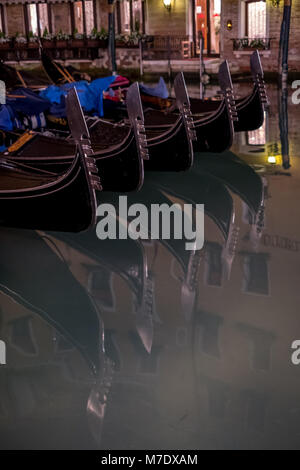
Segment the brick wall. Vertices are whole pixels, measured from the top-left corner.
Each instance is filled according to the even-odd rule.
[[[171,12],[170,12],[164,7],[163,0],[146,0],[147,18],[147,23],[146,30],[148,34],[167,35],[186,35],[186,22],[187,0],[173,0]]]
[[[7,5],[6,9],[6,13],[8,29],[8,35],[13,36],[17,33],[24,34],[25,32],[24,14],[23,5]]]
[[[53,4],[52,7],[52,18],[53,26],[55,33],[59,32],[61,30],[62,32],[70,34],[71,32],[71,27],[70,8],[69,4],[63,3],[59,4]]]
[[[108,27],[108,14],[109,10],[108,1],[106,0],[97,0],[97,7],[98,29],[105,28],[107,31]]]

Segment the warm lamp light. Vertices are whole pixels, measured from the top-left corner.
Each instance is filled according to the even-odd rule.
[[[172,0],[163,0],[164,7],[169,11],[171,10],[171,6]]]
[[[233,25],[232,20],[228,20],[227,23],[227,27],[228,31],[231,31],[233,27]]]
[[[268,159],[268,163],[272,164],[276,164],[277,163],[277,159],[276,156],[269,156]]]

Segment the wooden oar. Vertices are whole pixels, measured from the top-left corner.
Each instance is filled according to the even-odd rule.
[[[75,81],[71,75],[66,70],[64,71],[54,60],[53,63],[57,69],[65,79],[68,83],[73,83]]]
[[[21,95],[15,95],[7,94],[7,98],[17,99],[21,98],[22,99],[27,99],[28,97]]]
[[[17,75],[22,84],[23,87],[26,88],[27,88],[27,86],[21,74],[17,69],[16,71]]]

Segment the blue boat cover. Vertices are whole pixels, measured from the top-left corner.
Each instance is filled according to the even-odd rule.
[[[101,78],[94,80],[90,83],[86,81],[81,81],[65,84],[60,86],[52,85],[41,91],[39,95],[42,98],[50,101],[51,103],[50,113],[58,117],[66,117],[65,98],[69,90],[75,87],[77,91],[81,105],[84,111],[90,113],[94,113],[99,116],[103,116],[103,94],[117,78],[116,76],[108,76],[110,77]]]
[[[51,104],[49,100],[39,96],[39,95],[32,91],[26,88],[19,88],[13,90],[11,97],[9,95],[6,100],[6,104],[9,105],[15,114],[20,114],[28,116],[38,115],[50,109]]]
[[[160,77],[159,81],[156,87],[149,87],[142,84],[140,84],[140,89],[141,93],[160,98],[166,99],[169,97],[169,93],[165,82],[163,78],[164,77]]]
[[[13,122],[14,120],[14,115],[11,109],[8,105],[1,105],[0,108],[0,129],[5,131],[9,131],[13,130],[14,126]]]

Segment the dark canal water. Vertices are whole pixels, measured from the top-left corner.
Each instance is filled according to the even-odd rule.
[[[300,367],[292,364],[292,343],[300,337],[300,233],[299,210],[300,188],[300,161],[299,106],[293,105],[289,95],[287,105],[274,86],[269,91],[271,103],[264,127],[259,131],[237,135],[231,152],[214,159],[198,154],[192,171],[178,175],[146,174],[145,188],[137,195],[130,195],[130,202],[153,203],[153,181],[160,184],[164,194],[169,194],[172,200],[205,204],[205,246],[200,252],[186,252],[183,242],[98,241],[95,230],[78,236],[5,229],[0,229],[0,339],[6,343],[7,366],[0,366],[0,445],[2,449],[38,448],[119,449],[191,449],[300,448]],[[250,209],[263,187],[264,199],[258,219],[254,221]],[[246,162],[241,173],[237,172],[233,163],[234,155]],[[237,95],[243,96],[250,88],[241,84],[236,86]],[[230,230],[230,242],[223,240],[224,225]],[[190,92],[197,96],[197,86],[190,86]],[[204,161],[210,174],[203,172]]]

